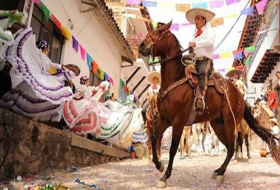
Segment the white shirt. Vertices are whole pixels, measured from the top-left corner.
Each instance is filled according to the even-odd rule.
[[[154,85],[152,83],[148,89],[147,97],[148,95],[148,97],[152,97],[154,93],[158,93],[160,88],[160,85],[158,84],[155,86],[158,88],[153,88]]]
[[[203,26],[202,31],[203,31],[201,35],[195,38],[195,34],[197,30],[195,31],[194,36],[193,42],[197,43],[196,44],[196,47],[194,47],[194,53],[196,53],[196,57],[201,57],[205,56],[209,58],[209,59],[213,59],[214,50],[215,36],[216,38],[214,30],[211,28]]]
[[[275,124],[272,128],[272,130],[273,134],[277,136],[278,137],[280,131],[278,126],[276,125]]]

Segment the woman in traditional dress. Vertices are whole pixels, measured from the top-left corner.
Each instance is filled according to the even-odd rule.
[[[48,66],[53,64],[50,59],[37,48],[35,44],[35,36],[31,28],[23,29],[18,30],[13,36],[14,40],[4,48],[4,59],[12,64],[11,76],[12,82],[12,90],[1,97],[0,101],[0,105],[5,106],[16,112],[33,118],[38,120],[45,121],[49,120],[56,121],[60,121],[64,102],[68,100],[72,99],[72,91],[70,87],[65,85],[65,81],[70,80],[78,75],[79,71],[78,66],[74,71],[68,70],[65,66],[61,66],[62,69],[54,75],[51,75],[48,71]]]
[[[75,133],[80,135],[84,134],[93,133],[96,129],[96,127],[100,127],[102,121],[106,118],[107,114],[111,112],[106,108],[98,101],[102,94],[107,90],[109,85],[108,82],[103,82],[97,87],[89,86],[89,79],[86,75],[80,78],[80,82],[81,86],[76,89],[76,93],[73,95],[73,99],[65,102],[63,110],[63,117],[67,125],[66,128]]]

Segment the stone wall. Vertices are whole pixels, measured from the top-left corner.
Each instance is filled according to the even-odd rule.
[[[36,174],[47,169],[64,169],[70,166],[80,167],[94,165],[118,160],[123,158],[128,157],[128,153],[101,144],[52,127],[46,125],[8,111],[0,108],[0,180],[15,178],[18,175],[24,176],[28,174]]]

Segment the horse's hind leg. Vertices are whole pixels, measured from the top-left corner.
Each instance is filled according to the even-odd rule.
[[[234,154],[234,143],[235,139],[234,130],[234,125],[232,121],[228,120],[223,125],[223,121],[219,119],[217,119],[211,121],[211,125],[220,141],[226,146],[227,150],[227,155],[225,160],[221,166],[221,167],[215,170],[212,177],[213,178],[215,178],[216,175],[217,185],[221,185],[223,182],[223,176],[230,161]]]

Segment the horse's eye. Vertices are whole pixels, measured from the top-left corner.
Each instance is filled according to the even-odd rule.
[[[160,35],[163,31],[164,30],[158,30],[158,32]]]

